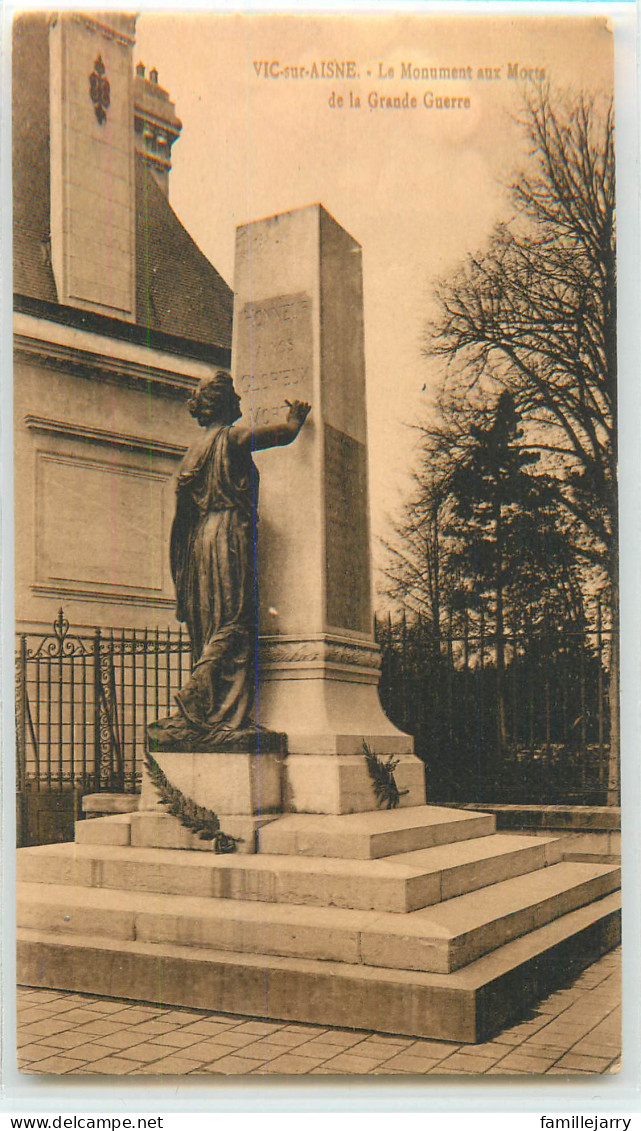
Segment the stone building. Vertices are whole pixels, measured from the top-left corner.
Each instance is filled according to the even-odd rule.
[[[192,240],[169,204],[170,152],[183,127],[156,71],[134,66],[135,17],[124,13],[27,13],[16,18],[13,31],[15,594],[17,625],[17,780],[19,843],[70,839],[83,793],[133,791],[139,782],[146,721],[169,709],[188,657],[186,639],[178,639],[168,553],[177,465],[196,428],[183,403],[198,380],[230,364],[233,292]]]
[[[87,12],[19,15],[13,33],[15,401],[16,613],[22,631],[49,629],[61,606],[73,628],[175,626],[167,549],[173,506],[173,477],[192,428],[183,403],[196,381],[230,362],[233,297],[229,287],[193,241],[168,203],[171,151],[182,126],[156,71],[134,66],[135,15]]]

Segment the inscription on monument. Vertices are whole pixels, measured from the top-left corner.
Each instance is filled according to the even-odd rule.
[[[367,516],[367,473],[365,445],[325,423],[324,433],[325,471],[326,571],[327,621],[330,626],[367,633],[371,632],[368,529]]]
[[[310,400],[313,358],[312,307],[310,296],[302,292],[246,303],[241,310],[237,351],[241,366],[236,379],[236,387],[243,400],[243,416],[253,425],[267,424],[282,418],[287,412],[286,399]]]

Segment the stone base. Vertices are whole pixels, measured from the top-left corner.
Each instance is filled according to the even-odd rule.
[[[190,753],[158,752],[154,757],[167,779],[188,798],[220,815],[249,815],[280,812],[282,807],[281,783],[282,759],[278,754],[222,753]],[[158,792],[144,767],[139,810],[166,812],[158,797]]]
[[[284,809],[290,812],[324,814],[344,814],[377,810],[379,805],[363,753],[356,755],[341,756],[305,755],[289,755],[285,763]],[[394,776],[400,794],[399,807],[421,806],[425,804],[425,773],[423,763],[413,755],[404,755],[399,757]]]
[[[302,663],[299,670],[289,670],[280,679],[273,678],[273,673],[265,673],[259,696],[261,725],[287,733],[287,749],[290,754],[361,754],[363,740],[367,741],[373,751],[380,755],[413,753],[413,738],[396,728],[383,712],[378,694],[378,672],[374,683],[335,678],[310,678]]]
[[[561,839],[494,832],[495,815],[426,806],[346,815],[223,816],[223,831],[244,835],[232,821],[261,824],[259,853],[251,854],[248,840],[236,854],[217,854],[178,825],[174,818],[148,811],[78,823],[77,842],[22,849],[18,855],[19,978],[23,983],[325,1025],[365,1028],[461,1042],[487,1039],[516,1018],[543,992],[617,942],[619,929],[618,867],[563,862]]]

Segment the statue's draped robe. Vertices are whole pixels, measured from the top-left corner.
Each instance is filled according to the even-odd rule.
[[[255,538],[258,478],[250,453],[230,443],[230,427],[210,427],[190,449],[183,462],[177,488],[177,507],[171,535],[171,568],[176,590],[178,619],[186,622],[192,647],[193,671],[176,698],[183,720],[195,731],[223,739],[247,726],[255,699]]]

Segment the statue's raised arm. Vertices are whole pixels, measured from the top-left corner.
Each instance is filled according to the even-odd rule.
[[[235,423],[240,417],[240,401],[229,375],[221,370],[212,378],[201,383],[187,406],[204,430],[185,455],[178,478],[176,512],[172,528],[170,558],[176,593],[178,619],[186,623],[191,644],[193,663],[192,674],[176,696],[178,712],[147,727],[150,750],[207,751],[256,748],[259,735],[252,717],[256,688],[255,660],[256,582],[254,570],[259,478],[251,457],[251,451],[288,444],[294,441],[310,411],[309,404],[293,401],[283,423],[250,429]],[[269,745],[269,735],[260,734],[261,749]]]
[[[293,402],[285,401],[289,410],[285,420],[272,425],[265,425],[252,428],[234,426],[230,432],[230,440],[240,448],[245,447],[251,450],[259,450],[291,444],[299,433],[311,409],[308,403],[295,400]]]

